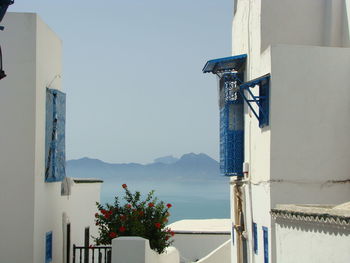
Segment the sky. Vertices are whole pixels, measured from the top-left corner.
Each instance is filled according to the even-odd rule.
[[[169,155],[180,156],[188,152],[205,153],[218,160],[219,144],[219,115],[217,101],[217,88],[216,77],[211,74],[203,74],[201,70],[208,59],[230,56],[231,48],[232,0],[106,0],[102,1],[82,0],[32,0],[18,1],[7,10],[14,12],[36,12],[53,29],[63,42],[63,89],[67,95],[66,143],[67,159],[77,159],[83,157],[97,158],[107,162],[120,163],[136,162],[141,163],[149,163],[158,157]]]

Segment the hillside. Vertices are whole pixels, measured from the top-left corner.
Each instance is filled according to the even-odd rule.
[[[169,156],[158,158],[152,163],[144,165],[135,163],[119,164],[107,163],[97,159],[91,159],[86,157],[81,159],[67,161],[67,175],[70,177],[90,177],[99,178],[107,181],[111,179],[146,180],[154,179],[171,180],[177,179],[190,180],[220,180],[219,171],[219,163],[207,155],[202,153],[198,154],[190,153],[184,155],[179,159]]]

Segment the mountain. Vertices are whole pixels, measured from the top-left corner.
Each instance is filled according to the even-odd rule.
[[[171,155],[168,156],[160,157],[154,160],[154,164],[155,163],[171,164],[176,162],[180,159],[174,157]]]
[[[107,163],[97,159],[93,159],[85,157],[80,159],[67,161],[67,176],[71,177],[98,178],[105,180],[116,179],[141,180],[150,180],[154,179],[171,180],[175,179],[192,180],[212,179],[214,180],[220,178],[219,173],[219,163],[207,155],[202,153],[199,154],[189,153],[178,159],[172,156],[167,156],[158,158],[152,163],[144,165],[136,163],[119,164]]]

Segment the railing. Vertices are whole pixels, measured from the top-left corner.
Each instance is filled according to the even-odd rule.
[[[95,247],[91,246],[87,247],[83,246],[79,246],[73,245],[73,263],[111,263],[111,255],[112,251],[110,246],[97,246]]]

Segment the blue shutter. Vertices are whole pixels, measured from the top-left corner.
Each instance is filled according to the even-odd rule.
[[[239,74],[225,74],[220,81],[220,166],[221,174],[227,176],[243,176],[244,148],[244,111],[243,98],[239,92],[235,92],[233,88],[232,83],[239,80],[241,76],[236,76]]]
[[[66,104],[66,98],[65,94],[57,90],[47,89],[46,96],[46,127],[45,150],[45,182],[54,182],[61,181],[66,177],[65,170],[65,126]]]
[[[254,248],[254,253],[257,254],[258,252],[258,241],[257,224],[255,223],[253,223],[253,236],[254,246],[253,250]]]
[[[45,241],[45,263],[48,263],[52,262],[52,230],[51,232],[47,232],[46,234]]]
[[[268,263],[269,261],[269,255],[268,238],[268,228],[266,227],[262,227],[263,231],[263,235],[264,249],[264,263]]]

